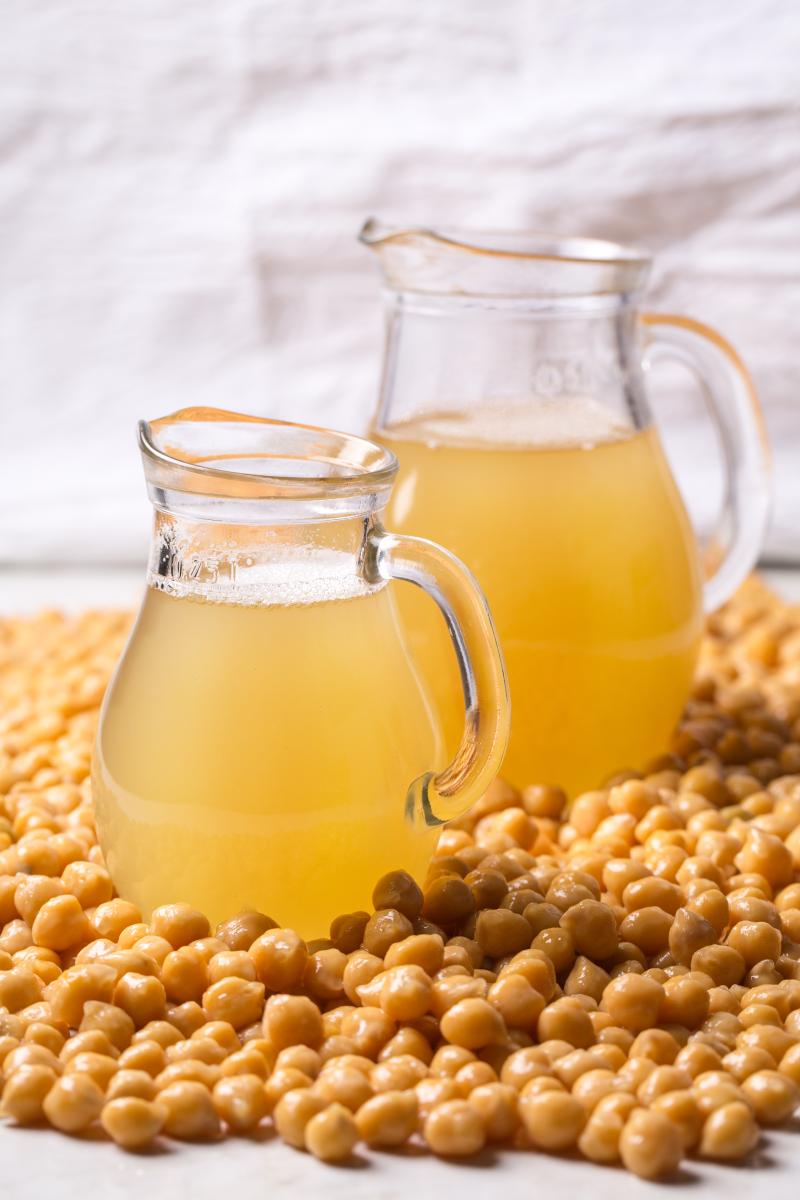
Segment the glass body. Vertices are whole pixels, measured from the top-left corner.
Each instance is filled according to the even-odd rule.
[[[400,477],[388,511],[393,528],[445,541],[475,573],[491,604],[506,659],[513,709],[512,735],[502,773],[515,784],[557,783],[575,795],[625,768],[639,768],[664,749],[690,688],[702,626],[703,586],[699,549],[651,419],[644,388],[648,356],[669,352],[702,372],[723,439],[729,473],[729,500],[715,547],[721,564],[706,593],[709,606],[727,595],[754,561],[766,516],[766,452],[750,383],[728,346],[704,327],[672,318],[642,318],[637,307],[649,264],[642,255],[607,243],[385,229],[370,221],[361,237],[379,256],[386,285],[388,330],[383,382],[373,432],[400,460]],[[456,737],[452,668],[441,632],[412,595],[400,600],[412,648],[435,699],[449,743]]]
[[[504,749],[508,721],[502,665],[485,604],[463,569],[441,550],[393,538],[379,526],[396,467],[390,453],[359,438],[192,409],[142,428],[142,447],[156,518],[144,604],[103,706],[93,774],[100,841],[117,890],[148,913],[158,904],[187,900],[217,922],[241,908],[255,908],[311,937],[324,934],[333,916],[367,907],[379,875],[401,866],[420,878],[434,846],[437,822],[469,805],[492,778]],[[407,648],[397,614],[392,576],[409,578],[410,560],[462,635],[468,695],[461,762],[436,776],[431,769],[443,762],[440,728]]]

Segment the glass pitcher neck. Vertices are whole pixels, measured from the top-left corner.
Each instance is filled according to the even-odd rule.
[[[367,536],[388,501],[398,464],[392,452],[364,439],[328,430],[211,409],[186,409],[156,421],[139,423],[139,437],[149,495],[156,511],[147,583],[172,595],[248,604],[301,603],[359,595],[374,588],[364,580],[362,565]]]
[[[250,526],[192,521],[180,515],[156,512],[147,573],[148,586],[180,598],[244,605],[308,604],[322,601],[348,599],[371,592],[384,585],[366,579],[363,567],[369,533],[376,520],[353,519],[273,526]]]

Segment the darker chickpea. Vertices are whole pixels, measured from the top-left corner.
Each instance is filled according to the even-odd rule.
[[[270,929],[277,928],[277,923],[267,916],[254,910],[244,910],[219,924],[215,931],[215,937],[222,941],[230,951],[248,951],[255,940]]]
[[[413,927],[411,921],[397,910],[393,909],[378,910],[371,916],[365,928],[363,940],[364,948],[370,953],[382,959],[391,945],[408,937],[413,933]]]

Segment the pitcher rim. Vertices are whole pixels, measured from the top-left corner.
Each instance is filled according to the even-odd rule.
[[[180,491],[179,479],[185,482],[187,491],[202,492],[205,481],[214,494],[241,498],[244,492],[252,499],[317,499],[325,495],[347,496],[367,493],[390,487],[397,473],[398,461],[392,450],[371,439],[321,426],[212,408],[190,407],[151,420],[141,419],[138,423],[138,442],[146,467],[150,464],[158,471],[174,473]],[[307,459],[339,468],[338,474],[286,474],[279,471],[257,472],[219,466],[219,461],[271,457],[265,451],[243,446],[238,452],[181,455],[177,448],[158,444],[158,429],[181,423],[251,424],[263,429],[308,435],[308,454],[280,454],[280,447],[274,447],[272,457],[299,461]],[[352,451],[359,462],[334,454],[333,450]],[[320,453],[322,441],[329,452]]]
[[[414,237],[423,238],[451,249],[463,250],[467,253],[494,258],[573,263],[592,266],[650,266],[653,255],[642,248],[606,239],[568,235],[560,235],[527,229],[505,230],[474,229],[451,227],[436,228],[425,225],[392,226],[375,217],[368,217],[359,233],[359,241],[370,249]],[[492,239],[507,239],[511,243],[518,240],[520,247],[491,246],[480,242]],[[527,241],[538,244],[536,249],[526,249],[521,245]]]

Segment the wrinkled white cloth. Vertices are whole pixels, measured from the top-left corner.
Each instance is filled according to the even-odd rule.
[[[375,212],[405,221],[532,228],[609,237],[646,245],[659,255],[649,304],[708,320],[736,344],[755,375],[777,451],[777,503],[768,550],[774,556],[800,556],[800,416],[796,391],[800,364],[800,9],[793,0],[674,0],[667,6],[623,0],[460,0],[231,0],[221,5],[141,0],[131,5],[59,0],[12,0],[5,10],[0,59],[0,561],[133,561],[143,555],[150,520],[134,440],[135,418],[202,403],[364,429],[374,402],[381,355],[381,313],[375,271],[354,238],[365,214]],[[717,497],[696,398],[679,390],[658,403],[693,510],[709,518]]]

